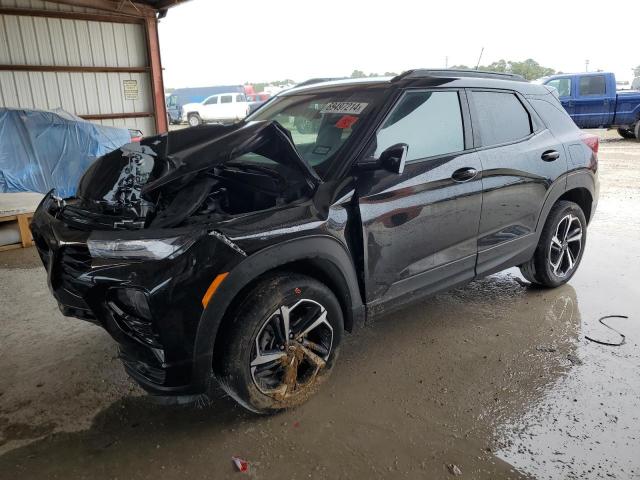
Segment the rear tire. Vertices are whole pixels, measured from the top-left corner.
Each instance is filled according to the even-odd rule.
[[[188,115],[188,122],[189,126],[194,127],[201,125],[202,123],[201,117],[197,114],[193,113]]]
[[[620,136],[626,139],[635,139],[636,137],[635,133],[631,130],[628,129],[618,128],[617,131]]]
[[[336,360],[343,333],[343,317],[339,302],[329,287],[314,279],[300,274],[278,273],[259,281],[244,297],[244,301],[237,308],[234,314],[224,326],[222,351],[216,353],[216,363],[214,369],[223,389],[244,407],[256,413],[269,414],[300,405],[313,395],[328,377]]]
[[[567,201],[559,201],[551,210],[547,218],[536,249],[532,258],[520,267],[523,276],[532,283],[549,288],[555,288],[569,281],[576,271],[580,264],[586,243],[587,225],[586,219],[582,210],[576,203]]]
[[[636,140],[640,142],[640,119],[637,123],[636,121],[635,130],[635,136]]]

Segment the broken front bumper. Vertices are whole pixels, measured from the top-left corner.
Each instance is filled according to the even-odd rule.
[[[161,260],[137,260],[92,258],[87,241],[103,233],[108,237],[121,236],[142,239],[175,235],[178,229],[98,232],[73,228],[61,219],[61,209],[52,195],[48,194],[35,212],[31,226],[36,246],[47,272],[49,288],[56,299],[63,314],[87,320],[104,327],[119,344],[121,358],[128,373],[144,388],[153,394],[199,394],[208,383],[208,378],[193,378],[194,346],[200,320],[203,313],[202,299],[213,278],[222,271],[228,271],[244,257],[204,229],[193,229],[189,232],[198,238],[187,250],[174,257]]]

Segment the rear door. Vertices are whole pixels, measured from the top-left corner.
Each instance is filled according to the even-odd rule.
[[[386,148],[398,143],[406,143],[409,147],[405,169],[401,175],[382,170],[357,173],[357,190],[365,248],[364,255],[367,303],[382,303],[416,291],[427,293],[473,278],[476,255],[477,234],[481,208],[481,169],[478,154],[471,150],[472,140],[467,100],[463,90],[432,90],[406,91],[381,125],[366,153],[378,157]]]
[[[212,120],[216,118],[216,115],[219,108],[219,99],[217,94],[206,99],[203,103],[202,112],[204,120]]]
[[[224,94],[220,96],[220,102],[218,114],[216,119],[221,120],[229,120],[235,118],[235,105],[233,98],[235,94]]]
[[[608,125],[611,119],[612,109],[615,109],[615,89],[612,95],[607,92],[607,86],[606,75],[591,75],[579,75],[576,80],[577,84],[575,99],[574,115],[576,119],[576,123],[582,128],[595,128]]]
[[[482,168],[483,201],[478,238],[478,256],[476,270],[479,275],[491,273],[525,261],[530,250],[536,244],[535,231],[540,209],[553,182],[568,169],[564,147],[543,124],[538,116],[525,99],[513,91],[501,90],[472,90],[470,94],[472,115]]]

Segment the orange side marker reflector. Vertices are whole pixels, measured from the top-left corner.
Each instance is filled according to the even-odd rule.
[[[205,294],[202,299],[202,304],[205,309],[209,302],[216,291],[222,282],[227,276],[229,272],[225,272],[217,275],[208,288]]]

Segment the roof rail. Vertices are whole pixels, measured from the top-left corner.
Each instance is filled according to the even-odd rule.
[[[517,74],[493,72],[479,70],[453,69],[414,69],[402,73],[392,79],[392,83],[407,78],[444,77],[465,77],[488,78],[526,82],[527,80],[522,76]]]
[[[325,78],[312,78],[302,82],[295,85],[296,88],[299,87],[311,85],[319,83],[337,80],[342,80],[348,77],[327,77]]]

